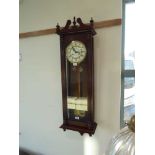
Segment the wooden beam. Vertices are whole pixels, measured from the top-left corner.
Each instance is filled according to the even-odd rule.
[[[32,37],[44,35],[52,34],[56,33],[56,28],[50,28],[52,29],[48,29],[35,31],[22,33],[19,34],[19,38],[23,38]]]
[[[94,23],[94,28],[100,28],[109,27],[121,25],[121,19],[111,19],[113,20],[109,20],[97,22]]]
[[[47,35],[56,33],[56,28],[50,28],[52,29],[47,29],[35,31],[20,33],[19,36],[20,39],[30,37],[40,36],[43,35]],[[98,22],[94,22],[94,28],[100,28],[109,27],[121,25],[121,19],[113,19],[111,20],[102,21]]]

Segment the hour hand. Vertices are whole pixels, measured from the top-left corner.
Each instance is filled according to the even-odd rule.
[[[78,53],[73,46],[72,48],[75,53]]]

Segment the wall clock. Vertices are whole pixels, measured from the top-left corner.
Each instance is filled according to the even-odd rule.
[[[91,19],[89,24],[84,24],[80,18],[75,19],[75,16],[72,24],[71,20],[67,20],[65,27],[60,28],[58,24],[56,29],[57,35],[60,35],[60,44],[61,66],[62,92],[63,106],[63,124],[59,127],[64,129],[64,131],[67,129],[77,131],[82,135],[87,132],[90,136],[95,133],[97,123],[94,122],[94,65],[94,54],[93,37],[96,33],[93,27],[93,20]]]

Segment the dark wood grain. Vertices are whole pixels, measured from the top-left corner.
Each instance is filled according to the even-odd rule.
[[[57,24],[56,32],[60,37],[60,44],[61,66],[61,72],[62,90],[63,112],[63,123],[60,127],[64,129],[64,132],[67,129],[77,131],[82,135],[87,132],[90,136],[95,133],[95,132],[97,125],[94,120],[94,109],[95,105],[94,100],[94,52],[93,37],[96,33],[94,27],[94,23],[92,19],[89,24],[84,24],[80,18],[76,18],[78,19],[76,21],[74,17],[73,25],[72,25],[70,20],[67,21],[65,26],[62,28],[58,25]],[[77,73],[72,71],[74,65],[67,61],[66,60],[66,48],[73,40],[77,40],[83,43],[85,46],[87,50],[87,55],[83,61],[77,66],[77,72],[79,71],[78,69],[80,65],[83,69],[82,73]],[[75,117],[76,115],[73,110],[69,109],[67,109],[67,96],[84,97],[86,97],[88,101],[88,110],[86,111],[84,116],[79,118],[79,120],[76,120]]]
[[[83,127],[73,125],[69,125],[63,124],[59,127],[62,128],[65,132],[67,128],[69,130],[77,131],[82,135],[85,133],[87,133],[91,136],[94,134],[96,129],[97,125],[98,124],[94,123],[91,128]]]

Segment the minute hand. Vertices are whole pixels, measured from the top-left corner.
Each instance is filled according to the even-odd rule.
[[[72,48],[75,53],[78,53],[73,46]]]

